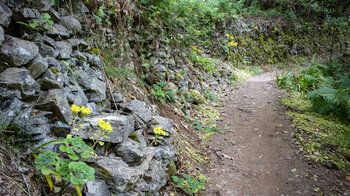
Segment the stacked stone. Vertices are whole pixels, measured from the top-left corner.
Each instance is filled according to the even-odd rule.
[[[113,96],[123,114],[112,110],[106,95],[106,83],[102,70],[103,62],[97,54],[89,53],[92,46],[83,39],[88,29],[88,24],[84,22],[83,15],[89,13],[89,9],[80,1],[73,1],[74,15],[64,9],[57,10],[52,5],[50,0],[40,0],[30,7],[25,7],[16,1],[4,3],[0,2],[0,104],[1,124],[5,127],[9,125],[19,127],[22,135],[31,135],[32,140],[37,142],[37,145],[65,136],[71,132],[72,113],[69,105],[88,106],[94,114],[83,121],[84,129],[79,130],[78,135],[88,141],[97,128],[97,121],[101,119],[106,120],[111,123],[114,131],[108,137],[101,140],[108,144],[103,148],[95,150],[100,156],[90,164],[97,168],[97,181],[87,183],[87,195],[109,195],[114,192],[120,195],[130,195],[147,194],[158,195],[160,189],[167,183],[166,172],[168,164],[176,158],[176,154],[171,144],[171,136],[173,132],[172,120],[153,115],[146,103],[136,100],[127,103],[123,101],[123,96],[115,90]],[[49,14],[54,23],[52,26],[45,26],[37,31],[16,23],[18,21],[29,23],[33,21],[39,21],[45,12]],[[148,140],[152,141],[154,137],[152,130],[156,127],[160,127],[166,132],[166,136],[158,136],[158,147],[147,147]],[[146,139],[143,134],[147,133],[150,137]],[[104,155],[108,149],[109,155]],[[106,169],[109,175],[105,176]]]

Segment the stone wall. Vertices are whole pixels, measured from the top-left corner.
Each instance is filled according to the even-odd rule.
[[[99,157],[90,163],[97,169],[96,181],[87,183],[86,195],[146,195],[144,194],[158,195],[160,189],[167,184],[167,166],[176,158],[176,154],[171,144],[173,129],[172,120],[153,114],[147,104],[138,100],[125,101],[122,95],[114,89],[111,90],[118,108],[111,108],[110,96],[106,95],[106,87],[105,76],[102,68],[103,62],[97,54],[91,52],[92,46],[85,40],[89,25],[84,19],[84,14],[90,11],[79,1],[73,1],[73,13],[63,8],[58,9],[51,4],[51,0],[26,1],[2,0],[0,4],[0,107],[1,123],[3,127],[17,127],[20,134],[31,136],[31,143],[36,144],[26,152],[30,153],[33,148],[46,142],[65,137],[72,131],[69,124],[72,120],[71,105],[88,106],[94,113],[83,121],[84,129],[79,130],[78,135],[88,142],[90,137],[97,128],[97,120],[102,119],[110,122],[114,130],[108,139],[102,139],[107,145],[103,148],[95,149]],[[54,22],[52,26],[43,25],[36,29],[17,23],[19,21],[29,24],[35,21],[40,21],[46,12]],[[159,136],[161,141],[157,147],[147,147],[154,136],[152,131],[154,127],[160,127],[166,132],[166,136]],[[55,146],[47,146],[47,149],[56,150]]]

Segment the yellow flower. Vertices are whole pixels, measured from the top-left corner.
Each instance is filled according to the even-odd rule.
[[[92,112],[88,107],[82,106],[80,110],[82,115],[85,116],[86,116],[92,113]]]
[[[71,137],[72,139],[72,135],[71,134],[67,134],[66,138],[70,139]]]
[[[228,37],[230,37],[230,35],[228,34],[224,34]]]
[[[254,27],[254,29],[260,29],[258,27]]]
[[[71,109],[72,113],[75,115],[77,115],[80,111],[80,107],[75,105],[76,104],[73,104],[70,109]]]
[[[237,47],[238,45],[238,43],[233,41],[229,42],[228,44],[229,48],[231,46]]]
[[[161,135],[165,136],[166,134],[164,130],[160,127],[156,127],[158,128],[154,128],[153,131],[156,135]]]
[[[110,122],[107,122],[103,120],[98,120],[98,126],[104,131],[108,134],[112,133],[113,129],[111,126]]]

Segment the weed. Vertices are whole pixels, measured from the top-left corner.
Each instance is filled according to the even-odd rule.
[[[175,100],[175,94],[173,90],[168,90],[167,87],[167,83],[162,81],[160,82],[155,83],[157,84],[153,84],[153,88],[151,93],[155,96],[155,98],[163,103],[165,103],[165,101],[174,102]]]
[[[172,176],[173,181],[176,183],[178,187],[190,195],[195,195],[195,194],[200,192],[205,189],[205,178],[198,179],[187,175],[185,174],[183,174],[183,178],[176,176]]]

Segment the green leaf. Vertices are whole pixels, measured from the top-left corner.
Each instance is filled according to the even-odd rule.
[[[79,158],[77,155],[72,153],[73,154],[68,154],[68,157],[73,160],[78,160]]]
[[[76,176],[72,175],[70,179],[70,182],[75,185],[80,185],[79,180]]]
[[[49,168],[45,167],[41,169],[41,173],[44,175],[48,175],[54,172]]]
[[[85,159],[89,158],[90,155],[88,151],[83,153],[82,152],[81,157]]]
[[[24,22],[20,21],[16,21],[16,23],[27,26],[28,27],[30,27],[30,25]]]
[[[36,24],[32,23],[29,23],[29,26],[34,29],[37,27]]]
[[[67,152],[67,147],[64,145],[62,145],[58,148],[63,152]]]
[[[99,140],[99,145],[102,146],[104,145],[104,142],[100,141]]]
[[[172,176],[173,181],[175,182],[179,182],[179,177],[175,176]]]

